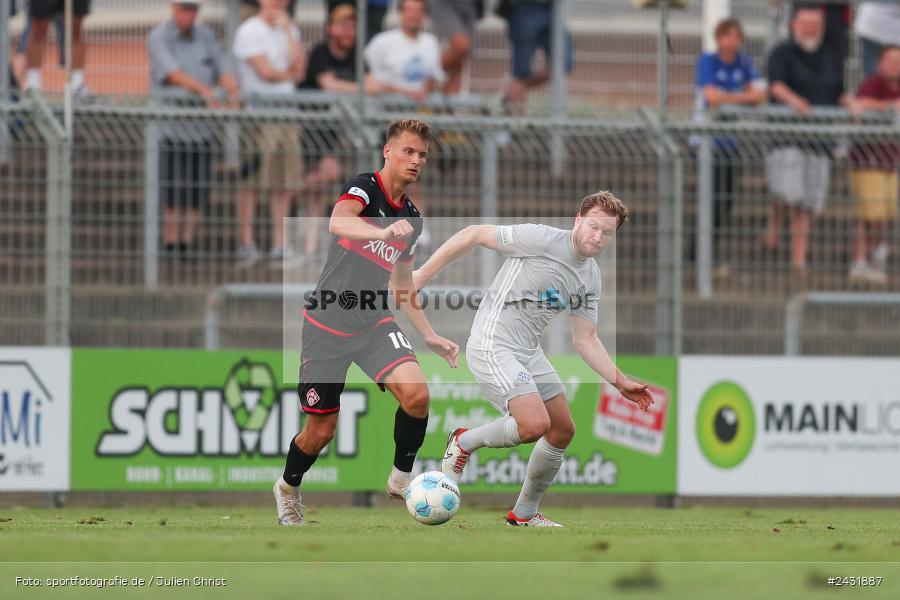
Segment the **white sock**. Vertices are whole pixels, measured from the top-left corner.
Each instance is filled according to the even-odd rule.
[[[25,84],[25,89],[41,90],[42,83],[41,78],[41,73],[40,69],[29,69],[26,71]]]
[[[395,490],[404,491],[408,488],[411,477],[411,473],[402,471],[393,466],[392,469],[389,480],[390,486]]]
[[[73,91],[84,87],[85,83],[85,74],[83,70],[72,70],[72,85]]]
[[[537,513],[541,498],[555,478],[563,460],[564,450],[555,447],[548,443],[545,438],[541,438],[535,445],[527,466],[527,473],[518,499],[513,509],[514,515],[521,519],[529,519]]]
[[[499,448],[513,447],[521,444],[516,421],[512,416],[507,415],[480,427],[464,432],[459,438],[459,445],[468,452],[472,452],[482,447]]]

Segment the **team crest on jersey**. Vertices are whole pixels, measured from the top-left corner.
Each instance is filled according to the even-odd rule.
[[[358,187],[352,187],[348,190],[347,194],[352,195],[358,197],[364,201],[367,206],[371,203],[368,195],[365,191]]]
[[[320,401],[320,397],[314,389],[309,389],[306,395],[307,404],[311,407],[318,403]]]

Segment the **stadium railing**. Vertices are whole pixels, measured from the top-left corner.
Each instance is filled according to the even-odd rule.
[[[474,101],[468,107],[437,104],[418,114],[433,123],[439,141],[422,182],[412,195],[429,217],[431,244],[424,244],[425,255],[453,232],[474,221],[570,219],[581,196],[598,189],[610,189],[628,202],[632,217],[616,244],[616,266],[615,288],[619,353],[674,353],[680,345],[685,353],[776,354],[784,349],[784,310],[788,297],[801,289],[843,291],[891,291],[900,287],[893,259],[886,284],[851,281],[848,276],[855,212],[848,181],[852,167],[847,150],[857,145],[882,145],[898,139],[897,125],[877,119],[857,124],[846,114],[821,114],[812,121],[787,123],[764,111],[703,123],[671,118],[664,126],[652,111],[598,114],[592,119],[521,119],[485,115],[482,105]],[[237,194],[259,167],[262,140],[255,132],[260,124],[275,124],[297,131],[302,140],[289,157],[306,175],[321,155],[332,154],[341,172],[326,183],[300,186],[296,215],[322,218],[343,182],[354,173],[378,167],[384,127],[396,116],[411,116],[407,106],[369,105],[362,123],[352,99],[301,95],[284,104],[237,111],[167,105],[157,98],[145,106],[76,105],[73,140],[65,140],[58,109],[33,96],[18,104],[0,104],[9,154],[0,172],[0,295],[5,309],[0,316],[4,344],[42,344],[53,338],[77,345],[202,347],[206,295],[221,284],[281,283],[283,274],[264,260],[252,269],[237,266]],[[807,282],[802,285],[790,271],[785,232],[779,252],[769,253],[758,244],[770,205],[765,169],[765,156],[774,143],[832,148],[830,189],[822,215],[812,225]],[[210,201],[203,207],[194,248],[184,257],[166,255],[161,236],[161,187],[173,183],[160,179],[160,159],[171,146],[173,134],[206,138],[203,153],[211,162]],[[281,306],[277,301],[232,299],[221,308],[221,346],[277,347],[281,338]],[[895,317],[893,306],[867,307],[858,339],[836,342],[809,336],[803,350],[811,353],[885,354],[898,347],[885,324]],[[718,244],[712,230],[710,165],[697,150],[703,139],[716,150],[716,140],[726,140],[725,163],[735,168],[730,219],[718,227]],[[498,265],[490,253],[466,257],[436,285],[483,286]],[[266,201],[257,207],[255,232],[261,250],[271,243]],[[829,306],[809,314],[804,328],[828,328]],[[323,212],[309,216],[307,210],[315,196],[324,201]],[[467,325],[449,319],[446,325],[464,337]],[[865,343],[868,331],[882,332],[879,343]],[[311,262],[303,278],[313,282],[317,274]],[[896,246],[897,233],[888,227],[888,246]]]

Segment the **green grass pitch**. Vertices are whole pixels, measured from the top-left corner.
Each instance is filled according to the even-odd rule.
[[[766,508],[758,509],[696,507],[673,509],[604,507],[548,509],[548,515],[566,524],[565,529],[545,530],[506,527],[503,509],[464,507],[454,520],[442,526],[428,527],[414,522],[400,504],[372,509],[312,507],[307,511],[308,526],[281,529],[275,523],[273,506],[243,507],[0,509],[0,598],[75,597],[346,598],[573,598],[711,598],[900,597],[900,511],[883,509]],[[144,578],[144,586],[108,587],[49,587],[47,578]],[[883,577],[878,586],[827,586],[828,577]],[[214,587],[192,582],[194,577],[224,578],[228,585]],[[16,584],[16,577],[35,577],[44,582],[42,586]],[[173,577],[189,581],[181,587]]]

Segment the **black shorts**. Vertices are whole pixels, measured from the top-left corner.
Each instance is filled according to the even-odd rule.
[[[30,0],[29,7],[29,15],[34,18],[43,19],[47,19],[53,17],[56,13],[63,12],[65,3],[64,0]],[[91,0],[73,0],[73,15],[82,17],[90,13]]]
[[[164,140],[160,147],[159,161],[160,169],[160,189],[163,206],[169,208],[198,210],[207,203],[211,184],[211,144],[201,142],[195,143],[171,142]]]
[[[351,364],[355,362],[375,383],[381,384],[394,368],[407,362],[417,362],[415,352],[392,317],[365,333],[351,336],[329,333],[305,319],[302,331],[300,382],[298,388],[301,408],[305,413],[316,414],[336,413],[340,408],[340,398],[344,388],[347,372]]]

